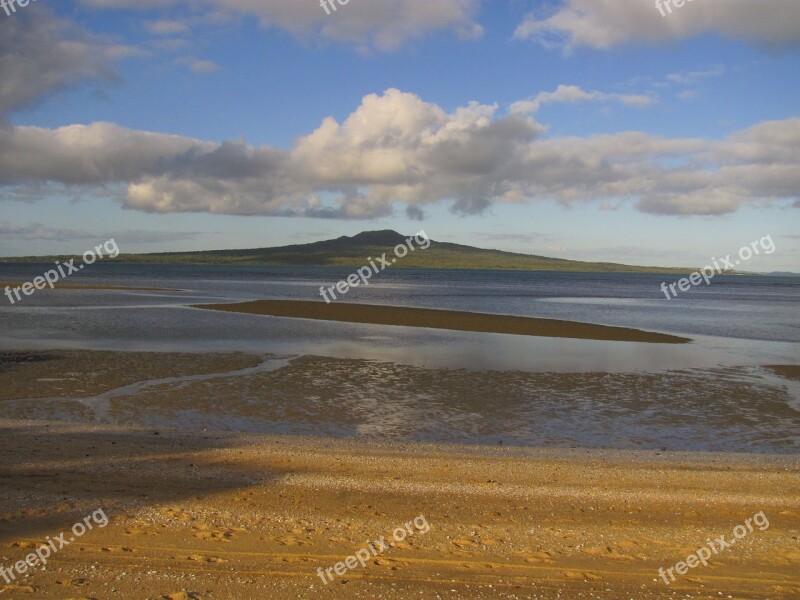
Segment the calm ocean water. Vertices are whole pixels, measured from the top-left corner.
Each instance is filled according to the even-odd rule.
[[[661,281],[673,282],[676,278],[645,274],[587,274],[388,269],[366,286],[350,290],[343,301],[534,316],[624,326],[684,335],[697,341],[690,346],[674,347],[548,339],[300,321],[186,309],[188,304],[266,299],[321,300],[318,287],[332,285],[349,274],[352,269],[304,267],[157,266],[98,263],[68,281],[78,283],[180,288],[181,292],[89,291],[40,291],[13,306],[0,296],[0,345],[4,348],[65,347],[203,351],[209,349],[280,351],[389,358],[410,352],[404,359],[413,364],[441,363],[446,366],[567,371],[593,369],[619,370],[791,362],[800,361],[800,278],[747,276],[717,277],[710,286],[699,286],[669,301],[660,290]],[[48,264],[0,265],[0,280],[28,280],[50,268]],[[598,347],[603,347],[605,356],[596,357]]]
[[[315,381],[359,372],[359,386],[327,407],[319,395],[307,394],[291,399],[292,411],[306,410],[309,418],[286,422],[266,412],[233,414],[239,396],[233,393],[211,418],[206,411],[186,410],[148,424],[274,432],[388,437],[474,443],[506,442],[533,445],[793,452],[800,448],[800,382],[779,377],[761,366],[800,363],[800,278],[747,276],[721,277],[668,301],[659,286],[677,278],[645,274],[580,274],[390,269],[347,294],[344,301],[533,316],[624,326],[683,335],[695,341],[683,346],[526,337],[286,319],[198,310],[187,305],[265,299],[320,300],[319,289],[346,277],[353,269],[207,266],[150,266],[97,263],[69,281],[77,283],[180,288],[177,292],[75,290],[40,291],[13,306],[0,296],[0,350],[62,349],[182,351],[196,352],[230,350],[322,358]],[[49,268],[48,264],[0,265],[0,280],[29,280]],[[371,368],[359,358],[382,362],[385,377],[370,377]],[[124,421],[139,424],[159,413],[145,411]],[[30,414],[30,404],[20,403],[19,414]],[[217,393],[210,389],[197,389],[200,398]],[[327,389],[341,387],[337,380],[328,380]],[[295,377],[306,377],[308,364]],[[41,418],[56,416],[44,410]],[[278,400],[269,399],[270,411]],[[392,397],[390,405],[378,400]]]

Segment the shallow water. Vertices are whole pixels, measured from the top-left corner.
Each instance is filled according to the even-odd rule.
[[[390,437],[457,442],[621,447],[788,452],[797,450],[800,384],[763,369],[762,364],[800,364],[800,278],[728,277],[667,302],[659,290],[662,276],[644,275],[483,272],[387,271],[366,288],[353,289],[345,301],[512,314],[628,326],[692,337],[692,344],[669,345],[545,338],[301,320],[199,310],[186,305],[262,298],[318,300],[318,288],[346,277],[350,269],[100,265],[74,282],[182,288],[180,292],[151,292],[88,290],[41,291],[13,306],[0,304],[0,349],[45,349],[60,348],[197,352],[240,351],[271,355],[314,356],[329,368],[299,394],[279,388],[261,394],[240,388],[253,379],[296,370],[294,363],[274,371],[151,382],[90,399],[41,401],[26,414],[68,418],[78,401],[84,418],[120,423],[292,433]],[[44,266],[0,266],[0,279],[25,279],[39,273]],[[158,398],[177,403],[169,410]],[[354,373],[341,372],[342,360]]]

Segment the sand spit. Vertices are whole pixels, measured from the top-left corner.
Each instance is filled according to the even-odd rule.
[[[229,304],[207,304],[193,306],[204,309],[292,318],[442,329],[463,331],[595,340],[677,344],[692,342],[688,338],[627,328],[559,320],[454,311],[357,304],[275,300],[262,300],[249,302]]]

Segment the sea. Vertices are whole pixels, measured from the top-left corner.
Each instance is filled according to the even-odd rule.
[[[75,284],[165,288],[161,290],[41,290],[13,304],[0,295],[0,352],[67,349],[206,353],[241,351],[265,356],[263,377],[275,377],[278,372],[268,361],[304,358],[304,362],[282,363],[282,368],[319,372],[329,378],[324,387],[348,390],[348,396],[293,391],[287,401],[304,408],[289,417],[268,403],[277,401],[266,394],[251,411],[235,412],[236,393],[218,401],[214,418],[204,418],[202,410],[180,411],[152,422],[139,413],[119,411],[125,423],[271,433],[365,437],[472,444],[779,453],[796,453],[800,447],[800,382],[765,367],[800,364],[800,277],[743,275],[718,277],[668,300],[660,287],[680,276],[655,274],[497,271],[389,268],[343,296],[342,302],[455,310],[546,318],[621,326],[679,335],[693,340],[688,344],[650,344],[550,338],[313,321],[202,310],[192,305],[269,299],[322,301],[320,287],[333,285],[353,272],[352,268],[194,265],[144,265],[98,262],[65,281]],[[51,263],[0,264],[0,281],[28,281],[50,269]],[[25,399],[17,399],[15,414],[24,413]],[[195,381],[192,394],[209,394]],[[125,405],[125,396],[112,397],[119,409]],[[101,418],[113,420],[106,409]]]

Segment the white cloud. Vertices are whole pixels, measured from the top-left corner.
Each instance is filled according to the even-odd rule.
[[[128,130],[109,123],[95,123],[90,125],[74,125],[53,129],[26,126],[8,127],[0,130],[0,183],[11,184],[29,181],[54,182],[70,185],[100,185],[133,180],[145,173],[156,172],[163,163],[178,163],[182,156],[195,152],[209,152],[216,148],[215,144],[178,136]]]
[[[414,95],[391,89],[382,94],[369,94],[343,123],[327,117],[316,130],[298,139],[291,150],[249,146],[241,142],[217,143],[164,134],[133,131],[106,122],[57,128],[7,127],[0,132],[0,198],[11,198],[2,192],[26,186],[55,185],[99,189],[133,209],[151,212],[198,212],[323,217],[357,219],[386,216],[401,206],[419,218],[425,206],[448,201],[457,213],[478,213],[494,203],[553,201],[564,205],[592,202],[600,206],[631,202],[641,211],[655,214],[716,215],[735,211],[742,206],[782,201],[797,202],[800,188],[800,119],[762,123],[717,141],[689,138],[667,138],[632,132],[586,137],[543,138],[544,127],[523,114],[498,115],[497,106],[470,104],[449,112]]]
[[[545,45],[556,45],[571,48],[583,46],[598,49],[607,49],[630,42],[649,43],[660,43],[691,38],[708,34],[717,34],[728,38],[766,46],[797,46],[800,42],[800,2],[793,0],[689,0],[682,8],[674,8],[671,14],[663,17],[653,2],[638,0],[565,0],[550,16],[529,15],[517,28],[514,38],[535,40]]]
[[[145,23],[146,30],[151,33],[157,35],[177,35],[189,32],[189,28],[187,24],[178,21],[170,20],[159,20]]]
[[[483,35],[483,29],[474,21],[481,0],[370,0],[356,4],[355,0],[344,6],[337,6],[335,14],[327,15],[317,0],[81,0],[84,5],[95,8],[118,9],[185,8],[196,16],[198,10],[204,10],[209,17],[214,19],[247,16],[256,17],[263,28],[279,27],[301,38],[309,39],[320,37],[330,41],[353,45],[362,50],[392,51],[410,41],[438,31],[452,31],[462,39],[473,39]],[[157,34],[179,33],[180,19],[151,25]]]
[[[596,91],[588,92],[577,86],[567,85],[559,85],[554,92],[543,92],[531,99],[514,102],[510,107],[511,113],[530,113],[538,111],[542,104],[551,103],[611,102],[616,102],[632,106],[642,107],[653,105],[657,101],[653,96],[645,95],[631,95],[611,93],[604,93]]]
[[[724,76],[728,70],[723,65],[718,65],[708,69],[678,73],[674,73],[667,75],[667,79],[669,82],[683,85],[693,85],[704,79],[709,78]]]
[[[186,66],[192,71],[199,74],[212,73],[220,70],[220,68],[214,61],[208,60],[201,60],[190,58],[180,58],[175,61],[176,65]]]
[[[135,54],[136,50],[126,46],[114,45],[81,29],[73,24],[53,17],[47,10],[31,4],[25,11],[20,11],[12,18],[0,17],[0,115],[0,123],[12,111],[28,107],[50,94],[83,81],[103,79],[113,80],[115,75],[110,63],[115,59]]]

